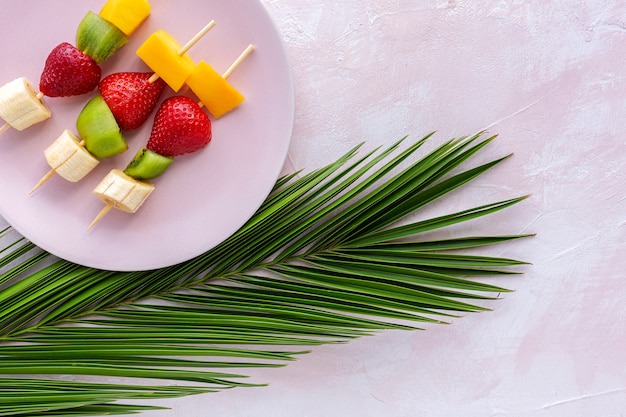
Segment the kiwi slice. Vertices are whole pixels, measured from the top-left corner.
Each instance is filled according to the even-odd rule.
[[[80,137],[84,140],[86,149],[98,159],[114,156],[128,150],[127,144],[122,134],[119,126],[107,104],[102,97],[99,95],[90,100],[81,111],[77,119],[76,126]]]
[[[163,174],[173,161],[174,157],[163,156],[144,147],[141,147],[133,159],[128,165],[124,171],[124,173],[136,179],[141,179],[145,180],[155,178]]]
[[[129,39],[123,32],[114,25],[93,12],[89,11],[82,20],[77,28],[76,39],[76,47],[94,60],[97,64],[101,64],[114,54],[121,48],[128,43]]]

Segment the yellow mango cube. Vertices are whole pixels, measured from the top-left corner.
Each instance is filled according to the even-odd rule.
[[[179,55],[181,47],[177,41],[168,33],[162,30],[158,30],[151,34],[137,50],[136,53],[144,62],[177,93],[184,84],[186,80],[196,66],[195,63],[187,54]]]
[[[214,117],[218,118],[235,108],[244,101],[244,96],[238,91],[206,62],[202,61],[194,68],[186,82],[189,87],[196,95]]]
[[[108,0],[99,12],[99,16],[113,24],[124,33],[129,36],[148,18],[151,12],[151,6],[148,0]]]

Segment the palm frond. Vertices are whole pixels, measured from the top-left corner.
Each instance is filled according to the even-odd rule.
[[[2,232],[0,238],[8,241],[0,256],[0,328],[0,392],[0,415],[53,416],[124,414],[140,412],[145,408],[112,403],[117,400],[163,398],[263,385],[248,381],[240,369],[284,366],[319,344],[342,343],[390,329],[411,330],[449,321],[460,314],[488,310],[488,303],[507,289],[475,278],[517,274],[524,262],[506,258],[465,253],[470,250],[511,241],[531,235],[471,236],[425,240],[421,234],[487,216],[525,200],[524,195],[425,220],[402,223],[409,215],[457,189],[508,158],[504,157],[458,172],[460,166],[494,139],[479,136],[450,140],[410,163],[431,134],[400,150],[406,139],[359,157],[359,145],[329,165],[307,174],[292,174],[279,179],[267,200],[241,229],[218,246],[188,262],[153,271],[115,272],[91,269],[53,258],[24,240]],[[194,386],[115,385],[55,380],[55,375],[129,378],[199,384]]]
[[[155,386],[142,386],[115,384],[108,384],[40,379],[0,378],[0,415],[5,416],[73,416],[94,416],[124,414],[134,414],[143,411],[163,408],[136,405],[112,404],[121,398],[137,400],[172,398],[210,392],[208,389],[199,387]]]

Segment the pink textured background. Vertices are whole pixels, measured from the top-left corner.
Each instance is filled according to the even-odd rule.
[[[495,312],[473,314],[453,321],[451,325],[430,327],[424,332],[390,332],[338,346],[321,347],[284,369],[255,371],[253,381],[270,383],[269,388],[245,389],[160,402],[175,408],[167,412],[150,412],[144,416],[317,417],[433,417],[454,416],[477,417],[616,417],[626,415],[626,152],[626,3],[622,0],[556,0],[464,1],[444,0],[352,1],[263,0],[283,35],[295,74],[297,108],[294,136],[284,171],[317,168],[365,139],[367,150],[409,134],[415,139],[437,129],[432,145],[451,137],[475,133],[483,129],[501,136],[475,159],[475,163],[514,152],[513,157],[435,208],[446,212],[529,193],[532,198],[491,218],[466,225],[471,233],[539,233],[534,239],[490,248],[489,253],[531,261],[523,276],[494,279],[495,283],[516,290],[491,305]]]
[[[626,170],[626,4],[622,0],[604,1],[460,1],[448,0],[350,1],[264,0],[284,37],[295,75],[297,105],[295,131],[285,170],[317,168],[364,139],[369,149],[408,134],[415,138],[436,129],[435,142],[485,129],[500,136],[476,161],[514,153],[512,158],[437,208],[445,211],[529,193],[533,198],[488,220],[470,223],[473,233],[539,233],[534,239],[494,248],[496,254],[532,261],[522,277],[495,280],[516,291],[489,306],[496,311],[463,317],[449,324],[414,333],[391,332],[345,345],[319,348],[286,369],[262,372],[257,380],[271,383],[267,388],[234,391],[177,401],[171,416],[214,415],[269,417],[379,417],[487,417],[616,417],[626,415]]]

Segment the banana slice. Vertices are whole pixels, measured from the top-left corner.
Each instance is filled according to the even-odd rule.
[[[36,93],[32,84],[24,77],[20,77],[0,87],[0,117],[8,124],[15,129],[21,131],[33,125],[51,117],[51,112],[43,100],[43,96]]]
[[[71,182],[76,182],[82,179],[98,165],[99,160],[89,153],[76,136],[72,132],[65,130],[49,147],[44,150],[44,154],[47,161],[50,166],[58,175]]]
[[[154,189],[154,185],[148,182],[135,179],[127,175],[122,170],[116,169],[112,169],[96,187],[92,193],[106,204],[122,211],[130,213],[135,213],[149,196]]]

